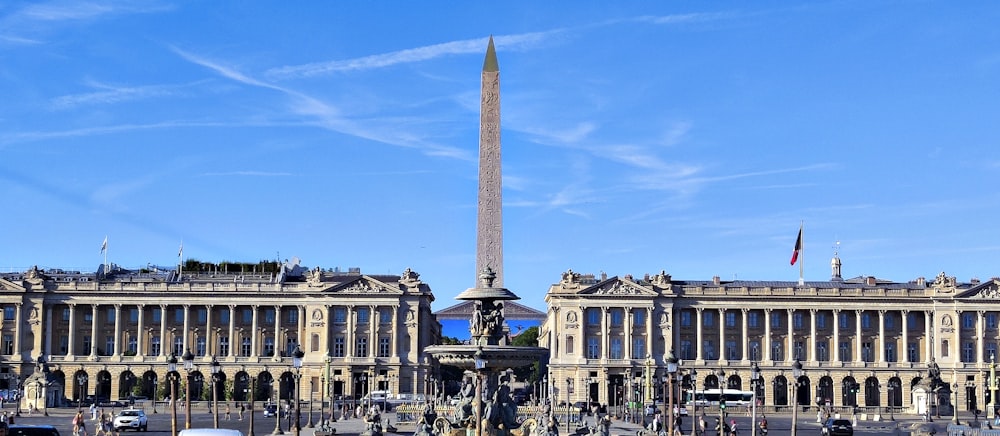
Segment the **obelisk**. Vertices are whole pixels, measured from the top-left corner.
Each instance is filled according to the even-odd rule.
[[[477,258],[475,286],[478,286],[479,276],[488,266],[496,275],[493,286],[503,288],[502,223],[500,121],[499,68],[492,36],[490,36],[481,76],[481,106],[479,152],[479,180],[477,234]]]

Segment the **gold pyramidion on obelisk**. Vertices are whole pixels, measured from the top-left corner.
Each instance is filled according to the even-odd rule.
[[[478,203],[476,284],[480,274],[489,267],[495,275],[493,287],[503,288],[502,182],[501,176],[500,109],[499,80],[499,70],[493,38],[490,36],[481,78],[481,105],[479,155],[479,180]]]

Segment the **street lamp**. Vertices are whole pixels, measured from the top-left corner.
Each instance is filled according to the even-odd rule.
[[[177,373],[177,357],[172,353],[168,363],[167,379],[171,390],[170,396],[171,414],[171,432],[172,436],[177,436],[178,432],[177,413],[176,403],[177,391],[176,387],[179,380],[179,373]]]
[[[248,436],[255,436],[254,425],[254,399],[255,389],[256,377],[250,376],[250,385],[249,392],[250,390],[249,421],[249,425]],[[246,375],[243,376],[246,377]]]
[[[954,426],[959,424],[957,413],[957,404],[958,386],[957,382],[953,382],[952,387],[952,400],[953,422]]]
[[[153,378],[152,381],[153,385],[152,400],[153,413],[156,414],[157,412],[156,407],[158,380],[157,378]]]
[[[304,353],[298,345],[292,355],[293,357],[293,361],[295,388],[294,396],[295,402],[294,410],[295,414],[295,422],[293,432],[294,436],[300,436],[301,427],[300,422],[300,385],[302,360]]]
[[[271,435],[281,435],[285,433],[281,430],[280,422],[281,411],[280,398],[280,379],[276,381],[279,383],[277,389],[274,388],[275,381],[273,377],[270,380],[270,389],[272,392],[272,397],[275,398],[274,404],[275,406],[275,427]]]
[[[310,389],[308,393],[309,397],[307,401],[309,405],[306,428],[314,428],[313,419],[313,400],[314,384],[314,380],[311,378],[309,379]],[[320,413],[321,417],[321,422],[323,413],[322,409]],[[323,401],[321,398],[321,405]]]
[[[725,417],[725,408],[723,405],[725,401],[725,387],[727,386],[724,369],[720,368],[717,371],[719,390],[719,429],[720,433],[729,433],[724,430],[726,428]]]
[[[188,348],[187,350],[182,356],[184,370],[186,371],[185,403],[185,428],[190,429],[192,424],[191,415],[191,382],[192,384],[191,372],[193,365],[194,356]]]
[[[689,373],[691,383],[692,393],[691,397],[692,401],[691,402],[692,409],[691,413],[692,421],[692,430],[691,435],[693,436],[697,435],[697,423],[699,420],[697,414],[698,395],[697,392],[697,372],[695,368],[692,368]]]
[[[566,429],[568,435],[570,428],[570,386],[572,382],[572,378],[566,378],[566,384],[567,388],[566,393],[566,402],[565,407],[566,413]]]
[[[79,391],[78,411],[82,410],[82,405],[85,399],[85,386],[88,381],[88,377],[86,373],[82,373],[77,376],[77,380],[79,385],[78,393]]]
[[[894,382],[890,380],[887,387],[888,395],[888,399],[890,415],[890,420],[894,422],[894,405],[895,407],[894,392],[896,387]]]
[[[214,356],[210,365],[212,385],[213,418],[214,428],[219,428],[218,403],[218,397],[217,393],[218,389],[218,384],[220,380],[220,373],[221,365]]]
[[[797,409],[798,411],[797,396],[798,390],[801,385],[799,379],[803,374],[802,364],[799,359],[796,359],[792,366],[792,375],[794,380],[792,393],[791,397],[791,401],[793,409],[791,429],[791,436],[797,436]]]
[[[668,396],[668,412],[663,416],[667,416],[669,420],[668,429],[670,435],[674,435],[674,424],[673,401],[673,380],[678,370],[678,360],[672,351],[669,351],[666,359],[667,383],[667,387],[669,391]]]
[[[761,381],[761,371],[755,360],[751,365],[750,370],[751,376],[752,402],[752,419],[750,424],[751,430],[751,436],[756,436],[757,434],[756,416],[757,408],[757,397],[758,387]]]

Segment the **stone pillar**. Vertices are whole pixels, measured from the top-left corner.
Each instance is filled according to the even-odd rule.
[[[75,357],[76,349],[75,345],[76,341],[76,332],[78,328],[76,321],[76,304],[68,304],[69,308],[69,328],[68,337],[67,360],[71,360],[74,355]]]
[[[902,339],[901,362],[905,363],[909,363],[909,354],[908,321],[908,310],[902,310],[900,313],[901,323]]]
[[[742,362],[749,362],[749,346],[750,340],[748,328],[748,317],[749,309],[745,307],[741,309],[741,320],[742,348],[741,352],[742,356]]]
[[[173,349],[173,343],[167,343],[166,336],[166,325],[167,309],[167,305],[161,303],[160,308],[160,350],[159,354],[161,357],[165,357],[167,348]],[[172,350],[170,354],[173,354]]]
[[[976,341],[976,348],[977,352],[976,357],[976,362],[980,364],[984,364],[984,359],[983,340],[985,333],[984,321],[984,317],[985,311],[981,310],[977,310],[977,334],[975,339]]]
[[[793,327],[794,319],[794,315],[795,309],[786,309],[787,317],[787,341],[786,362],[792,363],[795,359],[794,354],[795,354],[794,341],[795,340]]]
[[[217,344],[219,335],[215,328],[213,328],[213,314],[214,306],[209,303],[206,307],[206,355],[216,357],[218,353]]]
[[[95,359],[97,355],[96,351],[98,328],[99,323],[98,314],[98,304],[91,304],[92,317],[91,336],[91,341],[90,352],[89,354],[92,359]]]
[[[392,305],[391,308],[393,314],[391,327],[390,338],[391,352],[390,357],[394,359],[398,358],[399,341],[397,340],[400,336],[398,333],[398,319],[400,315],[399,305]]]
[[[862,361],[862,342],[863,340],[861,328],[862,322],[861,322],[863,310],[855,310],[856,317],[855,340],[856,355],[854,357],[853,361],[858,362]]]
[[[652,351],[653,340],[652,327],[653,307],[646,307],[646,321],[645,325],[646,335],[645,339],[647,355],[651,355],[653,350]]]
[[[772,309],[766,308],[764,311],[764,320],[765,332],[763,344],[762,357],[765,362],[773,362],[772,355],[772,342],[771,323]]]
[[[704,361],[703,346],[703,308],[696,308],[696,337],[695,352],[697,361]]]
[[[146,337],[145,318],[144,314],[145,310],[145,304],[136,304],[137,312],[136,343],[137,345],[134,359],[138,361],[143,361],[143,356],[147,354],[145,351],[146,343],[145,339]]]
[[[726,308],[719,308],[718,310],[719,318],[718,322],[719,330],[719,361],[728,360],[728,356],[726,354],[725,334],[726,320],[725,318],[726,314]]]
[[[187,353],[191,348],[189,340],[190,332],[190,305],[186,303],[183,307],[183,323],[182,346],[182,352]]]
[[[354,336],[355,332],[355,322],[356,312],[353,305],[347,305],[347,324],[345,341],[346,357],[353,357],[355,354],[356,341]]]
[[[842,358],[840,354],[839,322],[841,309],[833,309],[833,325],[832,327],[833,331],[832,358],[832,363],[840,363]]]
[[[880,363],[885,363],[885,344],[886,346],[885,337],[885,310],[878,310],[879,320],[879,325],[878,352],[878,357],[876,361]]]
[[[817,313],[817,309],[810,309],[810,328],[809,349],[807,353],[808,357],[811,362],[818,362],[817,351],[817,342],[816,338],[817,334],[817,327],[816,323]]]
[[[229,324],[228,329],[229,331],[228,335],[229,345],[228,356],[233,359],[236,355],[234,350],[241,345],[235,335],[236,328],[235,327],[236,310],[237,306],[232,304],[228,306],[229,314]]]
[[[15,303],[15,320],[13,341],[14,353],[14,358],[19,361],[23,361],[21,342],[22,330],[22,317],[23,303]]]
[[[934,344],[932,332],[933,315],[933,311],[924,310],[925,320],[925,355],[923,360],[928,361],[931,359],[936,357],[936,353],[934,351]]]
[[[257,345],[258,341],[258,336],[260,332],[258,310],[260,306],[256,305],[251,305],[252,315],[252,323],[251,340],[250,342],[251,346],[250,355],[255,358],[259,358],[260,356]]]
[[[123,349],[121,345],[123,334],[121,319],[122,308],[122,304],[114,304],[114,311],[115,315],[114,326],[114,332],[115,336],[114,343],[113,356],[120,357],[123,353]]]

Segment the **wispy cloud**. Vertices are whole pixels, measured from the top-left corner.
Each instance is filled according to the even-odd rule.
[[[282,177],[293,176],[294,174],[286,172],[276,172],[254,171],[245,170],[247,171],[214,172],[201,174],[201,176],[208,177],[223,177],[234,176],[257,177]]]
[[[472,39],[455,41],[351,59],[277,67],[266,71],[264,75],[276,79],[284,79],[316,76],[340,72],[357,71],[388,67],[401,64],[425,61],[451,55],[474,54],[481,54],[489,38]],[[551,35],[561,32],[561,30],[499,36],[493,38],[498,50],[515,51],[523,50],[536,46],[544,41]]]
[[[0,36],[0,43],[12,45],[20,45],[39,44],[43,41],[36,37],[29,37],[22,34],[33,34],[47,31],[54,25],[62,23],[82,22],[91,21],[122,15],[165,12],[173,9],[173,6],[155,1],[144,2],[138,1],[110,1],[102,2],[65,0],[43,3],[30,4],[0,19],[0,29],[4,29],[4,34]]]
[[[214,122],[192,121],[166,121],[166,122],[143,124],[126,124],[54,131],[35,131],[14,133],[0,136],[0,145],[31,142],[62,138],[81,137],[112,134],[123,132],[146,130],[184,128],[189,127],[218,127],[222,128],[246,126],[264,126],[301,125],[290,123],[270,123],[257,121],[243,122]]]
[[[690,23],[706,22],[731,18],[735,15],[731,12],[715,12],[711,13],[700,13],[674,14],[658,16],[645,16],[637,17],[636,21],[646,22],[659,25],[668,25]]]
[[[80,106],[112,104],[171,95],[179,86],[163,85],[140,86],[134,87],[116,86],[90,81],[87,85],[100,90],[95,92],[65,95],[54,98],[51,102],[52,109],[57,110],[73,109]]]

